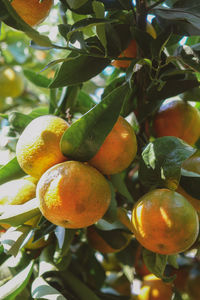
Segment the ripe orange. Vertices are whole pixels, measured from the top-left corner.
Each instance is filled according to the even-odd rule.
[[[61,152],[60,147],[60,141],[63,134],[68,127],[68,125],[66,121],[58,117],[50,115],[45,115],[37,118],[30,122],[23,132],[18,141],[16,149],[16,153],[17,159],[22,169],[28,174],[34,177],[38,178],[50,167],[67,159]]]
[[[24,79],[21,73],[17,71],[10,67],[1,67],[0,70],[0,99],[5,99],[5,98],[10,97],[15,98],[19,96],[23,93],[24,89]],[[1,105],[3,109],[3,104],[2,100],[1,101],[2,104]]]
[[[131,41],[128,46],[119,56],[119,58],[125,57],[134,58],[132,59],[136,58],[137,54],[137,45],[135,40],[131,40]],[[131,63],[131,60],[114,60],[111,64],[117,68],[128,68]],[[156,32],[153,26],[149,23],[147,23],[146,29],[149,34],[155,39],[156,37]]]
[[[131,40],[130,44],[128,46],[119,56],[119,58],[126,57],[132,58],[136,58],[137,54],[137,45],[135,40]],[[114,60],[111,64],[117,68],[128,68],[131,63],[131,60]]]
[[[174,136],[179,138],[192,145],[197,141],[200,136],[200,130],[199,132],[200,124],[200,114],[198,110],[194,107],[187,103],[182,101],[175,100],[173,101],[162,105],[156,115],[153,122],[153,126],[155,133],[157,137],[170,136]]]
[[[68,161],[56,165],[46,171],[40,179],[37,186],[36,195],[40,202],[39,206],[42,213],[48,220],[54,224],[69,228],[82,228],[93,224],[99,220],[105,213],[109,205],[111,198],[111,194],[109,184],[102,174],[92,167],[86,164],[75,161]]]
[[[152,274],[150,274],[145,276],[144,275],[142,287],[139,295],[138,296],[138,300],[171,300],[172,294],[173,294],[171,285],[169,284],[164,283],[161,279]]]
[[[114,253],[118,252],[122,250],[129,244],[130,240],[130,234],[123,232],[121,234],[121,238],[125,239],[124,240],[124,244],[122,247],[118,248],[117,249],[108,244],[106,240],[103,239],[103,238],[98,232],[95,228],[94,226],[91,226],[87,228],[87,239],[90,245],[95,249],[102,253]]]
[[[112,129],[101,146],[99,150],[93,158],[88,162],[93,166],[103,173],[108,175],[113,174],[120,172],[129,166],[133,159],[134,159],[137,152],[137,142],[135,134],[133,129],[129,123],[122,117],[120,116]]]
[[[196,239],[199,231],[199,225],[198,216],[192,205],[181,195],[173,191],[166,189],[156,189],[144,195],[135,205],[132,213],[133,231],[137,240],[145,247],[151,251],[162,254],[174,254],[182,252],[192,246]]]
[[[11,4],[16,11],[19,15],[25,22],[31,26],[33,26],[37,25],[43,21],[48,15],[53,4],[53,0],[42,0],[44,1],[36,0],[12,0]]]
[[[0,185],[0,204],[3,205],[19,205],[24,203],[35,197],[36,189],[36,184],[32,182],[32,181],[25,177],[24,178],[13,180]]]

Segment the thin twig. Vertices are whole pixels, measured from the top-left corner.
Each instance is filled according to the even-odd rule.
[[[147,10],[148,11],[152,10],[152,9],[165,1],[166,0],[159,0],[159,1],[148,7]]]

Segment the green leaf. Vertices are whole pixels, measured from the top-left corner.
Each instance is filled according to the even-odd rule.
[[[179,268],[178,261],[177,263],[178,255],[179,254],[174,254],[176,255],[168,255],[168,264],[172,266],[177,269]]]
[[[200,5],[194,0],[195,1],[188,2],[187,6],[182,5],[178,5],[184,2],[180,1],[177,1],[176,7],[172,8],[168,8],[161,5],[153,9],[152,12],[153,13],[161,19],[163,19],[168,22],[169,22],[170,25],[175,24],[179,25],[179,33],[183,33],[185,30],[185,35],[188,31],[189,35],[199,35],[200,33],[200,26],[199,22],[200,14]]]
[[[51,299],[58,300],[67,300],[60,292],[51,286],[41,277],[37,277],[32,284],[31,293],[32,297],[35,299],[44,299],[53,300]]]
[[[139,173],[139,177],[141,181],[145,186],[152,187],[166,187],[176,189],[179,183],[180,178],[181,174],[181,166],[182,162],[194,153],[195,153],[195,149],[184,142],[180,139],[173,137],[162,137],[155,140],[155,141],[148,144],[142,153],[140,161]]]
[[[26,175],[24,171],[20,167],[16,157],[15,157],[5,165],[4,166],[0,168],[0,184],[2,184],[6,182],[11,180],[16,179],[25,175]]]
[[[103,25],[97,25],[96,27],[96,31],[97,35],[103,46],[105,50],[106,55],[107,53],[107,46],[106,31],[105,24],[101,24]],[[97,18],[104,18],[105,12],[104,5],[98,1],[93,1],[92,4],[94,12]]]
[[[2,286],[0,287],[0,291],[1,299],[8,300],[14,300],[16,296],[20,294],[24,289],[28,283],[33,271],[34,261],[31,261],[27,267]]]
[[[111,181],[114,186],[121,195],[125,197],[128,203],[133,203],[134,201],[133,202],[133,198],[132,196],[128,190],[126,185],[122,177],[122,174],[121,173],[117,174],[111,175]]]
[[[184,45],[177,48],[174,54],[185,66],[190,68],[191,69],[195,72],[200,72],[200,58],[195,53],[192,48],[186,45]]]
[[[75,293],[73,294],[77,295],[78,299],[83,300],[89,299],[90,300],[100,300],[100,298],[96,296],[96,294],[90,289],[81,281],[71,272],[68,270],[67,269],[64,273],[64,277],[66,282],[70,287],[70,289]]]
[[[160,278],[164,278],[163,274],[166,266],[168,257],[167,255],[163,255],[156,253],[154,253],[146,249],[143,249],[143,257],[144,263],[147,267],[149,271],[150,271],[155,275]]]
[[[35,198],[23,204],[19,205],[0,205],[0,215],[1,213],[0,220],[0,224],[8,224],[12,226],[16,226],[20,225],[34,217],[39,214],[40,214],[40,211],[38,205],[38,200]]]
[[[49,88],[48,87],[51,82],[51,79],[49,79],[46,77],[33,71],[26,69],[24,69],[23,72],[26,78],[32,83],[39,87],[45,88]]]
[[[24,129],[33,119],[30,115],[26,115],[22,113],[18,112],[11,112],[9,115],[8,122],[9,120],[10,125],[12,125],[16,131],[21,133]]]
[[[71,125],[66,131],[63,136],[61,142],[61,149],[64,155],[73,159],[82,161],[86,161],[92,158],[96,153],[105,139],[108,134],[116,122],[120,112],[126,94],[129,90],[127,84],[125,84],[117,88],[110,94],[106,97],[97,105],[82,117]]]
[[[49,245],[43,249],[40,255],[39,260],[39,270],[38,274],[40,278],[43,274],[44,274],[48,272],[57,271],[58,271],[58,269],[53,262],[52,255],[52,253],[54,249],[54,245]]]
[[[84,5],[88,0],[66,0],[69,5],[71,9],[77,9]]]
[[[23,244],[29,233],[32,229],[31,227],[26,225],[21,225],[23,226],[17,227],[19,228],[11,227],[2,235],[1,240],[1,244],[2,244],[4,248],[4,252],[9,255],[9,254],[15,256],[18,254],[19,250]]]
[[[106,212],[103,217],[103,219],[110,223],[114,223],[112,222],[116,221],[117,217],[117,202],[115,196],[115,192],[112,184],[108,181],[110,186],[111,194],[111,200],[108,208]]]
[[[110,59],[89,56],[83,55],[79,55],[63,63],[60,68],[55,78],[49,86],[50,88],[54,88],[66,86],[70,85],[79,84],[88,80],[100,73],[110,62]]]

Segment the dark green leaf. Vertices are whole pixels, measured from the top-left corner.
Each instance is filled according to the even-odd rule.
[[[61,142],[61,149],[64,155],[65,155],[76,160],[86,161],[92,158],[96,153],[105,139],[108,134],[116,122],[123,104],[124,98],[129,89],[128,88],[127,84],[121,86],[117,88],[110,94],[106,97],[97,105],[87,113],[81,118],[70,126],[66,131],[63,136]]]
[[[168,256],[167,255],[163,255],[155,253],[152,252],[146,249],[143,249],[143,259],[145,264],[150,272],[151,272],[156,276],[160,278],[165,278],[164,273],[165,268],[167,263]]]
[[[190,195],[194,198],[199,200],[200,202],[200,175],[192,172],[188,172],[182,169],[182,175],[180,179],[180,186]]]
[[[65,280],[67,284],[69,284],[70,287],[74,293],[78,298],[78,299],[83,300],[89,299],[92,300],[100,300],[100,298],[98,298],[94,292],[90,289],[71,272],[67,270],[66,272],[65,270]]]
[[[178,256],[178,254],[174,254],[176,255],[168,255],[168,264],[172,266],[177,269],[179,268],[178,261],[177,262]]]
[[[115,196],[115,192],[112,184],[109,181],[111,192],[111,200],[108,208],[105,214],[104,213],[103,219],[110,223],[114,222],[116,220],[117,216],[117,202]]]
[[[55,78],[49,87],[52,88],[61,87],[70,85],[79,84],[88,80],[95,76],[99,73],[109,64],[110,60],[105,58],[101,58],[83,55],[79,55],[79,56],[73,58],[63,63],[60,68]]]
[[[61,293],[50,285],[41,277],[37,277],[34,281],[32,285],[31,292],[32,297],[35,299],[43,299],[52,300],[50,299],[59,300],[67,300]]]
[[[10,125],[12,125],[17,132],[21,133],[25,128],[33,119],[30,115],[26,115],[22,113],[18,112],[11,112],[9,115],[8,122],[9,120]]]
[[[115,174],[111,176],[111,181],[113,185],[117,190],[120,194],[126,198],[127,202],[132,203],[134,202],[132,196],[128,190],[126,185],[122,177],[122,174]]]
[[[49,88],[48,87],[51,82],[51,80],[46,77],[42,75],[27,69],[23,70],[24,74],[28,80],[34,84],[39,87],[45,88]]]
[[[145,186],[154,187],[166,187],[176,189],[179,183],[180,178],[181,174],[181,166],[182,162],[194,153],[196,150],[181,140],[177,138],[173,137],[162,137],[155,140],[155,141],[148,144],[142,153],[140,163],[139,173],[139,177],[141,181]]]

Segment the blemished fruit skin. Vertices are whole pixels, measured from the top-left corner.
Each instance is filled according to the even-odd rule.
[[[34,26],[40,24],[48,15],[53,4],[53,0],[42,0],[44,1],[36,0],[12,0],[11,4],[18,14],[25,22],[31,26]]]
[[[1,185],[0,186],[0,205],[19,205],[24,203],[35,197],[36,191],[36,184],[25,178],[21,178],[23,179],[18,179],[7,182]]]
[[[135,157],[137,152],[137,143],[136,136],[132,127],[124,118],[120,116],[112,129],[108,135],[98,151],[95,155],[88,163],[93,166],[97,169],[104,174],[109,175],[121,172],[128,167]]]
[[[149,250],[156,253],[169,255],[183,252],[193,245],[198,235],[199,229],[199,222],[197,213],[191,204],[181,195],[173,191],[166,189],[156,189],[151,191],[138,200],[133,209],[132,215],[133,231],[137,240],[141,243],[140,244]]]
[[[54,224],[67,228],[82,228],[93,224],[103,217],[110,203],[111,197],[111,193],[109,184],[102,174],[92,167],[87,164],[81,163],[77,161],[67,161],[54,166],[45,172],[39,181],[37,186],[36,195],[39,200],[39,207],[44,217]]]
[[[21,73],[14,70],[13,68],[9,67],[1,67],[0,70],[0,99],[4,99],[8,97],[10,97],[14,98],[18,97],[23,93],[24,89],[24,79]]]
[[[149,274],[149,275],[144,276],[141,290],[139,295],[137,299],[140,300],[171,300],[172,294],[173,294],[172,290],[172,286],[163,282],[162,279],[158,278],[154,275],[153,274]]]
[[[48,169],[54,165],[67,160],[67,159],[62,153],[60,149],[60,141],[63,134],[68,127],[68,123],[64,120],[62,118],[50,115],[45,115],[37,118],[30,122],[23,132],[19,138],[16,149],[16,153],[17,159],[22,169],[28,174],[39,179],[43,173]]]
[[[154,130],[157,137],[170,136],[174,136],[179,138],[183,140],[188,144],[193,145],[197,141],[200,136],[200,112],[194,107],[184,101],[174,100],[174,101],[161,105],[160,109],[155,116],[153,123]]]

